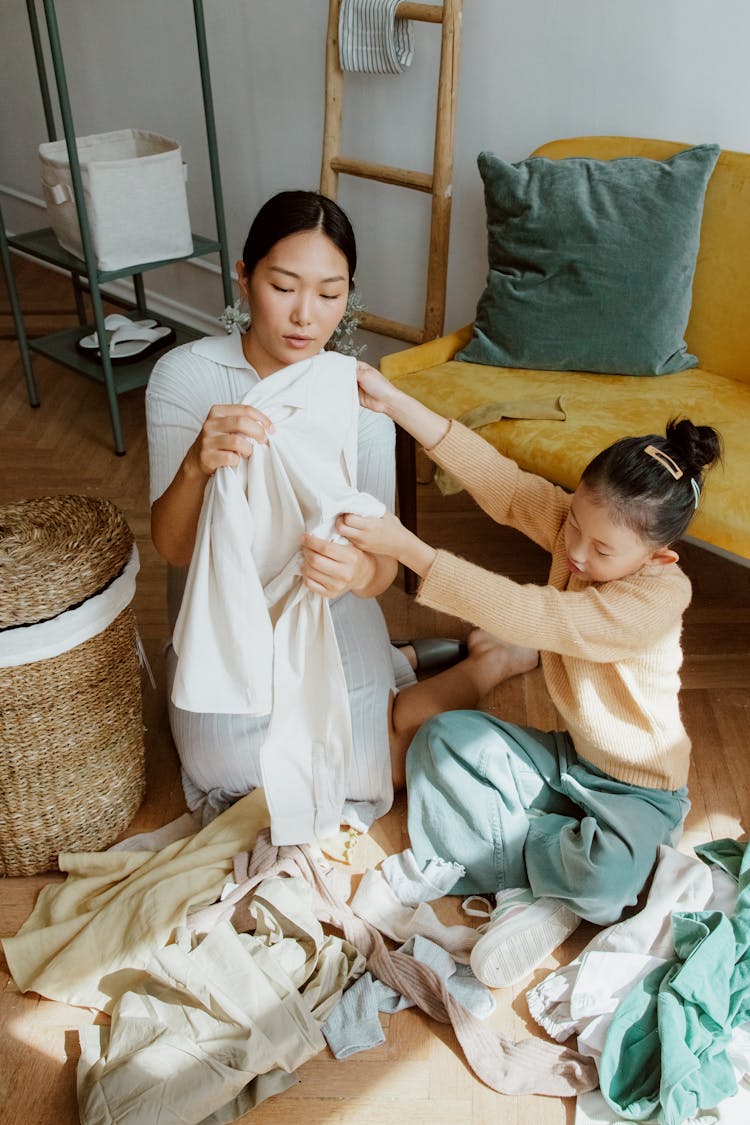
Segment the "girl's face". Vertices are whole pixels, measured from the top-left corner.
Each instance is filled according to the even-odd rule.
[[[654,548],[634,530],[615,520],[607,505],[603,503],[582,483],[574,492],[564,531],[569,570],[573,573],[594,582],[608,582],[633,574],[646,564],[677,562],[678,554],[669,548]]]
[[[243,338],[244,354],[262,379],[283,367],[317,354],[329,340],[345,311],[349,292],[349,273],[346,257],[325,234],[318,230],[309,230],[288,236],[277,242],[263,259],[259,260],[249,278],[241,261],[237,263],[239,285],[251,312],[251,326]]]

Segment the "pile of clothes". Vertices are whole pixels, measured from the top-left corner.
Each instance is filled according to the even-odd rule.
[[[379,1014],[415,1004],[433,1018],[452,1024],[469,1066],[482,1081],[499,1092],[577,1096],[577,1125],[634,1120],[676,1125],[689,1120],[750,1121],[750,987],[750,849],[728,840],[704,846],[698,860],[664,847],[643,910],[597,934],[576,960],[551,974],[527,993],[530,1013],[557,1043],[531,1037],[514,1044],[482,1022],[494,1008],[493,994],[473,977],[467,963],[478,932],[468,926],[442,924],[428,902],[448,893],[462,872],[438,859],[419,870],[409,850],[366,872],[352,901],[347,872],[310,845],[272,845],[265,796],[257,789],[199,831],[187,816],[181,830],[135,838],[105,853],[68,853],[59,858],[68,880],[44,888],[28,921],[3,947],[19,989],[109,1013],[110,1025],[82,1027],[77,1087],[82,1125],[179,1121],[223,1125],[296,1082],[296,1069],[327,1045],[339,1059],[383,1042]],[[565,1044],[577,1036],[577,1051]]]

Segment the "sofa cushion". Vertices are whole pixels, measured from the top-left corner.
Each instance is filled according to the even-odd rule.
[[[579,373],[573,378],[563,372],[480,366],[454,360],[417,371],[389,375],[395,385],[446,417],[457,418],[489,403],[538,402],[550,418],[507,419],[479,428],[478,433],[522,467],[574,490],[587,463],[601,450],[619,438],[663,431],[668,420],[676,415],[686,416],[696,423],[715,426],[724,440],[724,463],[707,474],[703,500],[689,533],[743,558],[750,558],[750,490],[747,485],[747,420],[750,416],[750,386],[699,368],[638,382],[638,395],[633,394],[633,380],[626,376]],[[561,399],[566,420],[555,419],[553,408]]]
[[[479,302],[472,340],[457,358],[475,363],[561,371],[570,370],[657,376],[695,366],[698,360],[687,351],[684,335],[689,315],[705,190],[720,151],[717,145],[699,145],[662,160],[633,156],[602,160],[574,156],[555,160],[534,156],[513,165],[486,151],[477,159],[484,184],[487,215],[489,271],[487,286]]]

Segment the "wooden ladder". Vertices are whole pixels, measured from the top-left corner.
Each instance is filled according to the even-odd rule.
[[[360,319],[360,327],[417,345],[442,335],[444,322],[451,207],[456,98],[459,60],[462,0],[445,0],[442,5],[401,1],[396,8],[395,16],[442,26],[433,163],[431,174],[343,156],[340,151],[342,138],[344,75],[340,66],[338,32],[341,0],[330,0],[326,52],[326,102],[320,191],[336,200],[340,173],[421,191],[431,195],[431,219],[424,319],[423,327],[417,327],[366,312]]]

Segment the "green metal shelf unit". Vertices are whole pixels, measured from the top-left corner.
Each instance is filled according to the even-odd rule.
[[[125,277],[133,277],[134,302],[107,294],[106,300],[128,309],[135,309],[140,317],[157,317],[147,307],[142,274],[181,259],[153,262],[112,271],[98,270],[84,199],[84,192],[54,0],[42,0],[63,128],[84,255],[83,261],[62,249],[51,227],[8,236],[0,210],[0,252],[31,407],[40,405],[30,354],[32,350],[103,384],[107,394],[116,454],[125,454],[117,396],[147,383],[154,360],[153,354],[142,361],[113,367],[106,348],[98,361],[83,355],[74,347],[84,327],[106,340],[101,285]],[[79,322],[75,328],[28,340],[12,269],[11,248],[70,272]],[[214,240],[194,233],[192,258],[218,252],[225,304],[232,304],[233,297],[206,38],[203,0],[193,0],[193,5],[217,236]],[[35,0],[26,2],[49,141],[57,140]],[[200,334],[185,325],[159,314],[158,321],[175,329],[177,344],[194,339]],[[83,292],[90,294],[94,323],[88,324]]]

